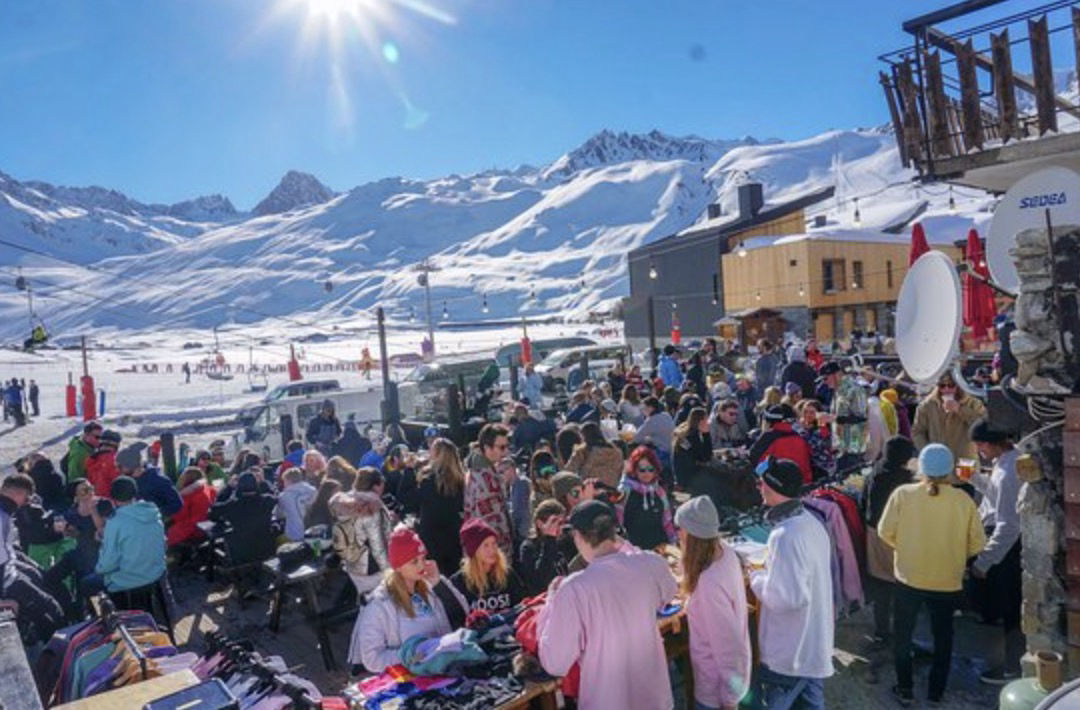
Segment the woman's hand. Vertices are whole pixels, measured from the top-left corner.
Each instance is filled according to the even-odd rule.
[[[440,573],[436,561],[428,559],[424,563],[423,579],[431,587],[435,586],[441,579]]]

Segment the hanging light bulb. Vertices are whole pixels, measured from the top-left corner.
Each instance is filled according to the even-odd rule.
[[[535,287],[531,287],[530,292],[530,300],[535,301],[537,297]]]
[[[482,308],[482,312],[485,314],[489,313],[489,308],[486,296],[486,294],[485,293],[483,297]]]
[[[759,290],[756,294],[756,300],[761,302],[762,298],[760,291]]]
[[[584,276],[580,281],[580,286],[583,290],[584,289],[586,288],[586,282]]]
[[[650,257],[650,263],[649,270],[648,274],[650,279],[654,280],[658,278],[658,273],[654,263]]]
[[[801,283],[798,290],[798,295],[800,298],[805,296],[805,289],[804,287]]]
[[[859,197],[853,198],[854,202],[854,208],[853,223],[855,227],[861,226],[861,216],[858,204],[859,202]]]
[[[949,193],[948,206],[950,214],[956,214],[956,204],[954,196],[953,185],[949,184]]]
[[[745,245],[745,241],[740,241],[738,248],[737,253],[740,258],[745,258],[748,252]]]
[[[442,318],[443,320],[447,320],[449,316],[446,301],[444,301],[442,312]]]
[[[711,302],[713,306],[717,306],[718,304],[718,299],[715,294],[712,296]]]
[[[672,310],[677,310],[677,302],[673,301],[672,302]]]
[[[411,324],[415,321],[415,310],[413,306],[410,306],[409,315],[408,319]]]

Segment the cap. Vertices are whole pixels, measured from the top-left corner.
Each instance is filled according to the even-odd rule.
[[[439,436],[439,429],[433,426],[429,426],[424,429],[423,436],[426,438]]]
[[[793,421],[796,417],[794,409],[786,404],[773,405],[767,408],[763,416],[764,420],[773,423],[784,421]]]
[[[696,538],[707,539],[712,539],[719,536],[719,519],[717,510],[709,496],[702,495],[690,499],[684,503],[676,510],[674,519],[677,526]]]
[[[799,496],[802,490],[803,480],[802,472],[794,461],[787,459],[777,459],[770,456],[760,462],[755,469],[755,473],[775,492],[788,498],[795,498]]]
[[[924,447],[919,454],[918,461],[919,472],[931,478],[942,478],[948,476],[954,469],[954,458],[949,448],[941,444],[933,443]]]
[[[400,526],[391,533],[387,552],[388,560],[392,569],[398,569],[418,557],[427,554],[426,548],[416,532],[406,526]]]
[[[824,377],[841,372],[840,364],[834,361],[830,361],[825,363],[819,368],[818,373],[819,376]]]
[[[112,483],[110,489],[110,497],[117,502],[128,502],[134,499],[137,495],[137,482],[131,477],[122,475],[116,478]]]
[[[99,438],[102,443],[109,442],[117,444],[121,441],[121,437],[120,433],[113,430],[105,430],[100,436]]]
[[[592,530],[597,519],[603,516],[609,516],[614,519],[616,518],[616,511],[611,505],[599,500],[591,500],[577,504],[569,516],[569,523],[573,529],[584,533]]]
[[[464,523],[460,530],[460,538],[463,551],[467,557],[473,557],[479,548],[486,539],[490,537],[497,537],[496,531],[481,518],[472,518]]]

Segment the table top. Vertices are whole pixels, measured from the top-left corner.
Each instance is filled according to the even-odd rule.
[[[200,683],[199,678],[191,671],[186,669],[180,671],[126,686],[54,707],[54,710],[112,710],[116,708],[140,708],[149,702]]]

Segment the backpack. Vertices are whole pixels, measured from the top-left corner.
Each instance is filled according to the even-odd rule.
[[[61,472],[67,477],[68,471],[68,466],[70,451],[64,453],[59,462],[59,467]]]

